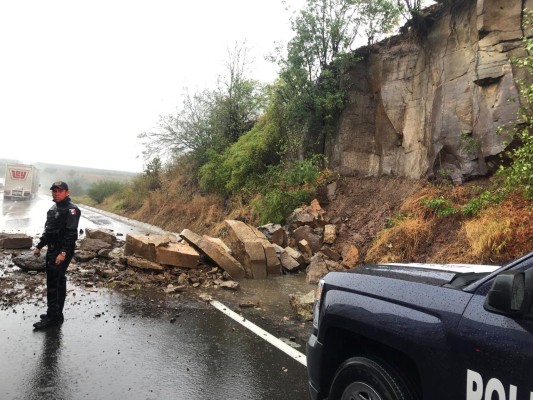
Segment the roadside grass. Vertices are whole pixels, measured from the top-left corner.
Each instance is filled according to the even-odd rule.
[[[428,219],[417,217],[413,217],[400,220],[393,228],[383,230],[368,251],[366,255],[365,261],[372,263],[397,262],[404,262],[418,259],[421,255],[425,253],[432,237],[432,233],[435,227],[434,219]]]
[[[511,217],[501,215],[497,209],[488,209],[476,218],[468,221],[464,221],[463,228],[470,251],[464,256],[469,258],[471,262],[485,263],[489,261],[493,261],[504,251],[507,244],[512,239],[511,222]]]
[[[520,190],[510,194],[504,199],[489,195],[486,186],[428,186],[405,200],[397,217],[388,218],[385,229],[379,233],[368,250],[365,262],[415,262],[420,261],[442,263],[479,263],[502,264],[527,253],[533,249],[533,202],[524,197]],[[474,204],[476,212],[462,212],[466,206]]]
[[[76,204],[82,204],[95,207],[96,205],[97,207],[97,202],[91,198],[87,195],[82,195],[84,196],[71,196],[72,201]]]

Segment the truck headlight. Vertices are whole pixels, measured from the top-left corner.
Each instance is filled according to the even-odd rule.
[[[318,330],[319,318],[320,309],[322,293],[324,282],[323,278],[318,282],[318,286],[315,291],[314,303],[313,310],[313,328],[317,330]]]

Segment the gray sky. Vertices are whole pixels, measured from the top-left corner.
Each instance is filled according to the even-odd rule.
[[[255,61],[251,76],[264,82],[272,82],[276,75],[275,66],[265,61],[263,56],[273,50],[275,41],[287,42],[290,37],[289,14],[280,0],[203,0],[189,1],[167,0],[19,0],[0,2],[0,135],[0,158],[14,158],[26,163],[43,162],[140,172],[143,168],[142,149],[138,134],[155,126],[160,114],[172,113],[181,102],[184,86],[191,92],[207,87],[213,88],[216,77],[224,72],[223,62],[227,60],[227,52],[236,42],[245,40]]]

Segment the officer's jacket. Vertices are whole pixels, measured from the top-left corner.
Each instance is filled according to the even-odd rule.
[[[64,251],[71,252],[74,250],[76,241],[78,237],[78,225],[81,214],[80,209],[71,201],[68,195],[63,201],[56,203],[48,210],[47,215],[44,232],[39,242],[36,247],[40,249],[48,244],[50,250],[52,250],[57,253]]]

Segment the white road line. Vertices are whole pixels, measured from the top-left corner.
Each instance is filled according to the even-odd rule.
[[[225,314],[251,331],[277,348],[282,351],[295,360],[301,363],[302,365],[307,366],[306,356],[302,353],[288,345],[279,339],[269,333],[233,311],[223,304],[215,300],[211,300],[210,304],[217,309]]]

